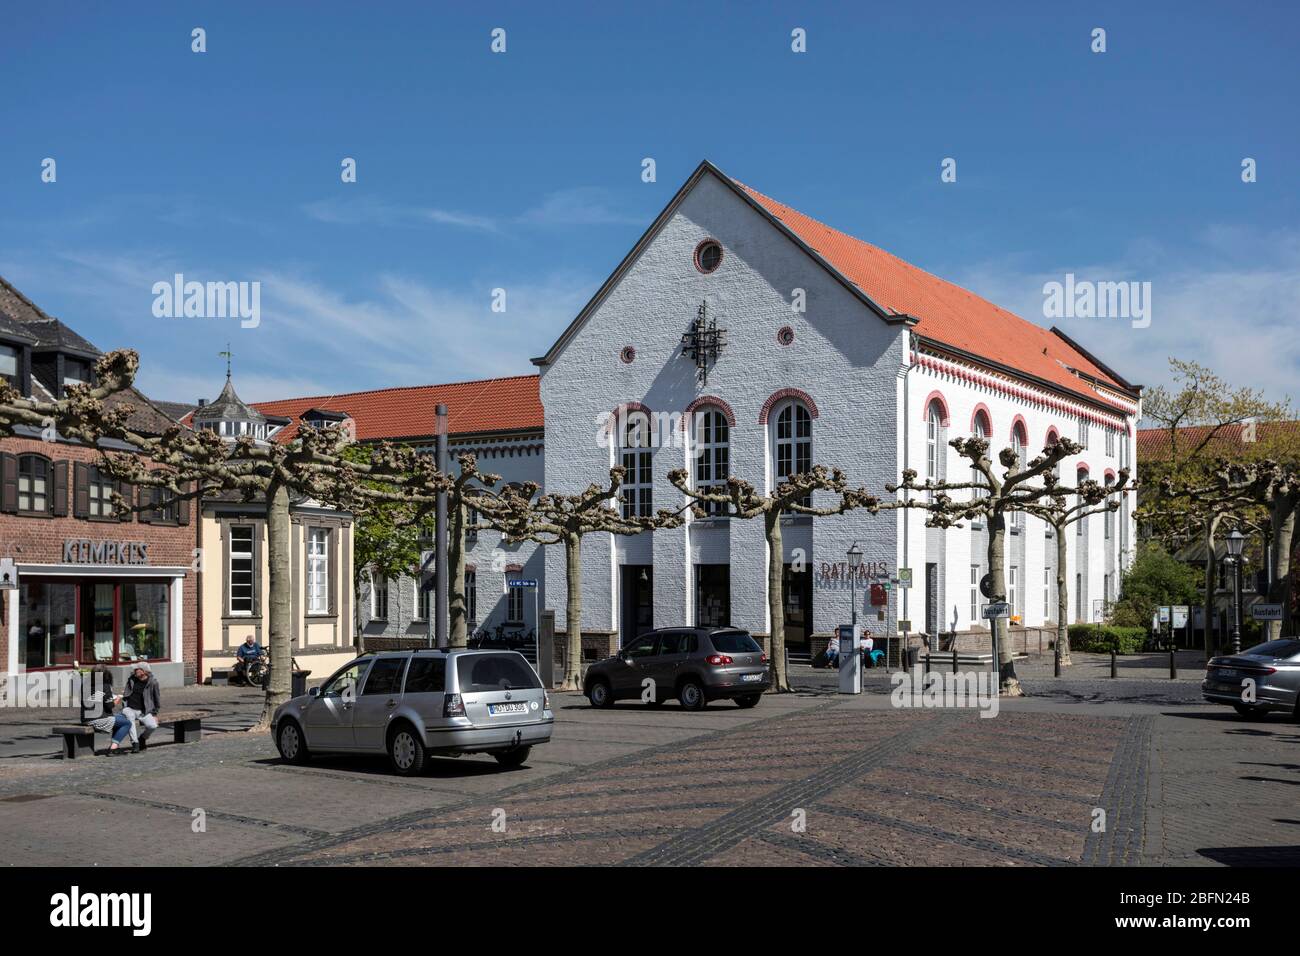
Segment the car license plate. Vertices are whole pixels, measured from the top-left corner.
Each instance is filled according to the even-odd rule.
[[[1219,679],[1229,679],[1237,677],[1239,674],[1238,670],[1228,668],[1220,668],[1215,672],[1215,677]]]
[[[748,674],[746,675],[742,675],[742,681],[749,682],[761,681],[764,675],[760,674]]]
[[[489,704],[489,713],[492,715],[509,714],[526,713],[528,708],[526,702],[508,702],[504,703]]]

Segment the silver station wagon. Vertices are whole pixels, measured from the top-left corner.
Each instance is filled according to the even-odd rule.
[[[276,709],[271,727],[281,758],[291,763],[303,763],[316,753],[387,754],[395,771],[405,776],[420,773],[428,756],[491,753],[502,766],[517,767],[526,761],[533,746],[550,740],[554,720],[549,697],[527,660],[518,652],[455,649],[386,652],[363,656],[349,663],[307,695],[291,699]]]

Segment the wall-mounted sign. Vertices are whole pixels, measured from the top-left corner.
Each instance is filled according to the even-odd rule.
[[[89,539],[65,539],[63,550],[63,562],[73,564],[146,565],[150,563],[147,542],[133,541],[93,541]]]
[[[1281,621],[1283,618],[1283,608],[1281,604],[1257,603],[1250,608],[1250,613],[1253,618],[1258,621]]]
[[[16,589],[18,586],[18,574],[15,561],[11,558],[0,558],[0,590],[5,590]]]

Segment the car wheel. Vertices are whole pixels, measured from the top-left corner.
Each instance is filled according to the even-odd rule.
[[[423,769],[426,757],[425,747],[413,728],[407,724],[401,724],[390,734],[388,750],[391,764],[394,770],[401,775],[416,775]]]
[[[1263,712],[1255,706],[1242,703],[1234,703],[1232,706],[1239,715],[1245,717],[1256,717],[1261,716]]]
[[[531,746],[523,746],[506,751],[495,753],[494,757],[501,766],[512,768],[518,767],[526,763],[531,751]]]
[[[592,682],[587,691],[588,698],[592,706],[598,708],[607,708],[612,706],[614,702],[612,691],[608,682],[602,679],[597,679]]]
[[[747,709],[756,706],[761,699],[761,695],[756,694],[745,695],[735,698],[735,703],[741,708]]]
[[[293,764],[304,764],[310,757],[300,726],[292,719],[283,721],[276,736],[277,748],[282,758],[287,762]]]
[[[697,681],[687,680],[680,687],[678,693],[678,699],[684,709],[691,710],[699,710],[704,708],[707,703],[703,688]]]

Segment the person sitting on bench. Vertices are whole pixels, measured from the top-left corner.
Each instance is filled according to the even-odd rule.
[[[115,706],[122,698],[112,694],[112,674],[107,667],[101,665],[93,669],[92,673],[98,676],[102,689],[87,696],[83,695],[83,713],[82,722],[97,732],[109,734],[112,739],[108,753],[115,755],[130,752],[121,747],[121,742],[128,734],[131,723],[123,714],[114,712]]]
[[[122,713],[128,718],[133,751],[146,749],[148,737],[157,729],[161,700],[159,685],[147,661],[137,661],[126,683],[122,697],[124,705]],[[144,732],[139,732],[136,721],[144,725]]]

